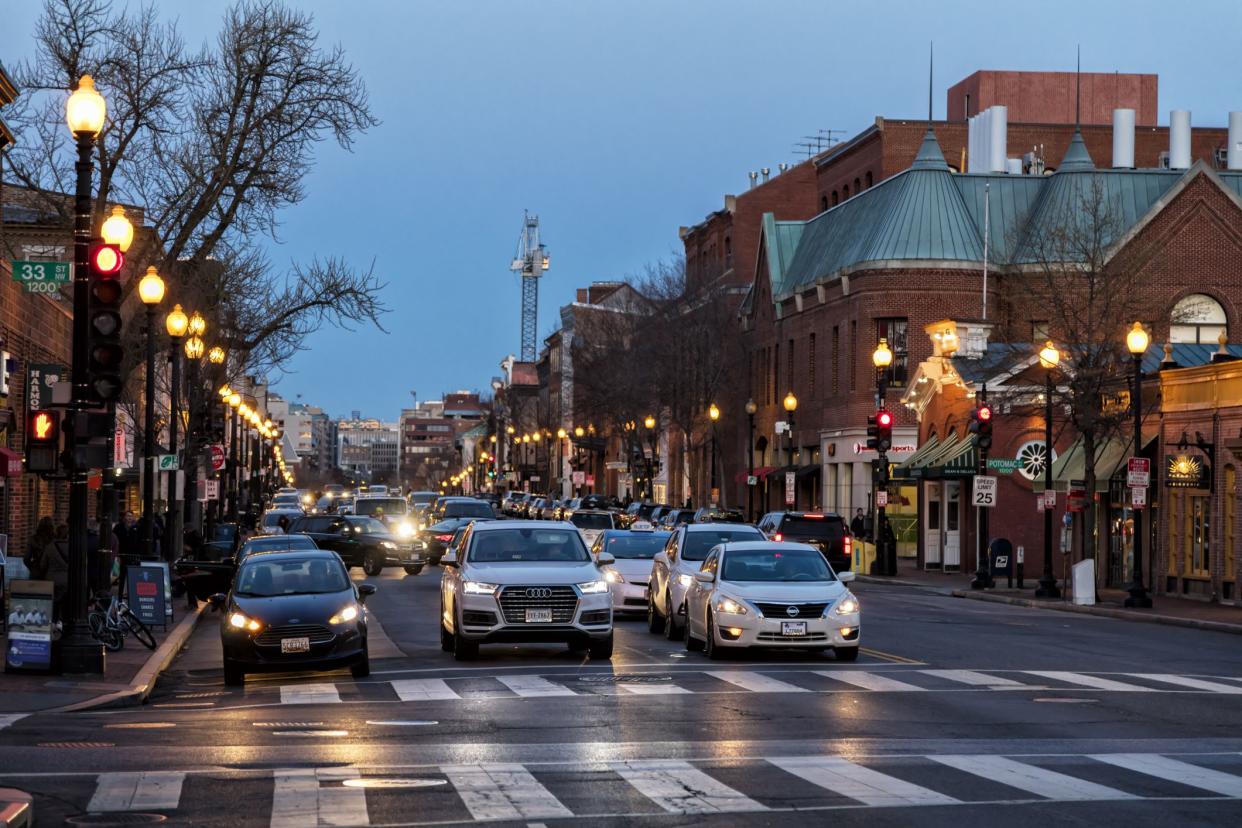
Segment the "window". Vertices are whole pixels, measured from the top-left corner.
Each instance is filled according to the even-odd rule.
[[[882,338],[886,340],[889,348],[892,352],[892,361],[888,369],[888,383],[895,387],[904,387],[907,379],[907,366],[908,360],[907,341],[907,318],[884,318],[877,320],[877,339]]]
[[[788,340],[787,357],[787,373],[786,384],[789,392],[793,392],[794,388],[794,370],[795,366],[794,357],[795,353],[794,342],[792,338]]]
[[[1051,338],[1049,324],[1047,320],[1031,320],[1030,324],[1031,332],[1031,342],[1041,346],[1045,342]]]
[[[821,212],[827,211],[829,208],[829,201],[827,195],[821,196],[820,205]]]
[[[1189,343],[1216,344],[1221,333],[1227,333],[1227,317],[1222,306],[1212,297],[1202,294],[1192,294],[1182,299],[1174,306],[1170,319],[1170,341],[1174,343]]]
[[[861,183],[860,179],[856,177],[854,180],[854,191],[856,194],[861,192]]]
[[[858,361],[857,346],[857,320],[851,320],[851,331],[850,335],[851,343],[851,350],[849,372],[849,389],[851,392],[856,390],[857,386],[857,365]]]
[[[865,173],[865,185],[869,190],[873,185],[873,178],[872,173],[869,171]]]
[[[839,194],[837,190],[832,190],[832,205],[835,206],[839,204]]]
[[[732,268],[733,262],[733,253],[731,245],[731,237],[727,236],[724,239],[725,263],[726,269]]]
[[[779,343],[773,347],[773,360],[772,358],[773,374],[772,393],[771,397],[774,404],[780,400],[779,389],[780,385],[779,374]]]
[[[1208,497],[1186,494],[1183,517],[1185,558],[1185,572],[1189,575],[1205,577],[1210,576],[1210,509]]]
[[[1226,465],[1224,477],[1223,519],[1225,580],[1232,580],[1236,579],[1235,558],[1235,525],[1236,493],[1236,471],[1234,465]]]
[[[831,387],[831,391],[835,396],[839,391],[839,326],[833,326],[832,330],[831,349],[832,376]]]
[[[843,186],[842,193],[843,200],[847,200],[850,196],[850,192],[849,185],[847,184]]]
[[[809,370],[808,387],[808,397],[814,400],[816,393],[816,334],[812,332],[809,336],[808,355],[808,366]]]

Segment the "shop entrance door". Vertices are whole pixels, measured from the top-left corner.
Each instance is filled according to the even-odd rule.
[[[960,481],[944,481],[943,516],[943,570],[948,571],[961,571],[961,537],[960,526],[962,485]]]
[[[938,481],[928,481],[923,484],[925,493],[923,515],[922,519],[924,532],[924,569],[940,569],[942,564],[941,549],[941,528],[942,522],[941,487]]]

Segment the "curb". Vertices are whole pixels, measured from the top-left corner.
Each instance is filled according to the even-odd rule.
[[[879,576],[856,573],[855,578],[856,582],[874,584],[912,587],[932,590],[946,594],[953,588],[931,583]]]
[[[142,705],[151,693],[158,678],[188,641],[203,613],[209,605],[202,602],[195,611],[183,617],[160,646],[152,653],[126,689],[105,694],[44,712],[79,712],[100,709]]]
[[[955,590],[948,594],[954,597],[1033,608],[1092,615],[1130,621],[1159,624],[1232,634],[1242,635],[1242,624],[1237,624],[1156,614],[1143,614],[1135,611],[1092,606],[1085,606],[1061,602],[1053,602],[989,594],[963,590]]]
[[[0,825],[4,828],[28,828],[34,824],[33,796],[26,792],[11,788],[0,788]]]

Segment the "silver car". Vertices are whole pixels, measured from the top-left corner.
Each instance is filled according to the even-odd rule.
[[[682,524],[674,531],[663,551],[654,557],[649,590],[648,613],[648,629],[654,633],[662,632],[670,640],[679,640],[685,627],[685,598],[687,590],[694,582],[694,576],[713,547],[719,544],[742,541],[766,541],[766,537],[754,526],[739,524],[691,524]]]

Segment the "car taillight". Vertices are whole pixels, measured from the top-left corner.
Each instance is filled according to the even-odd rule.
[[[772,539],[777,542],[783,541],[783,535],[778,532],[773,535]]]
[[[442,534],[440,535],[435,535],[436,539],[442,542],[446,542],[452,539],[452,534]]]
[[[852,554],[852,539],[849,535],[843,537],[844,543],[844,547],[846,555],[849,556]]]

